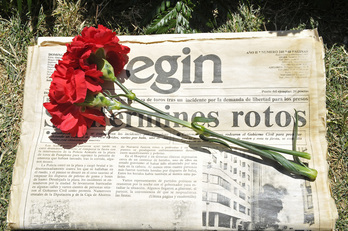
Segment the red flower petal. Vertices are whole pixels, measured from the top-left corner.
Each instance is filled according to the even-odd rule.
[[[100,92],[102,91],[102,87],[99,85],[97,81],[93,81],[93,79],[91,78],[86,79],[87,81],[86,80],[87,89],[95,93]]]
[[[76,93],[75,99],[71,102],[76,103],[81,103],[85,100],[87,92],[87,85],[84,72],[80,70],[75,70],[74,75],[75,73],[73,81],[74,81],[73,85],[71,85],[75,87],[75,95]]]
[[[75,117],[71,114],[67,114],[69,115],[65,117],[64,121],[59,125],[59,129],[60,129],[64,132],[70,132],[78,123],[78,118]]]
[[[90,126],[87,126],[86,122],[82,122],[80,119],[79,122],[77,132],[77,137],[82,137],[86,134],[87,130]]]
[[[91,120],[95,121],[104,126],[106,126],[105,117],[105,115],[101,112],[98,110],[94,109],[90,109],[86,108],[85,112],[82,113],[83,116]]]
[[[96,69],[90,69],[86,71],[85,74],[85,75],[89,77],[98,78],[98,79],[102,77],[103,75],[104,74],[100,71]]]

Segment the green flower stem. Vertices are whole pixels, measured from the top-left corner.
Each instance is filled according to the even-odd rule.
[[[254,143],[240,140],[240,142],[246,143],[246,144],[250,145],[263,149],[271,150],[283,153],[288,154],[295,156],[300,157],[307,159],[311,159],[311,155],[309,153],[301,152],[295,150],[291,150],[274,147],[261,144]],[[129,90],[120,82],[116,79],[114,82],[126,93],[127,98],[128,98],[135,101],[152,110],[160,114],[162,114],[166,115],[167,114],[159,109],[158,109],[147,103],[136,97],[136,95]],[[134,97],[132,98],[128,97],[128,95],[133,95]],[[231,138],[231,139],[235,140],[232,138]]]
[[[295,112],[295,122],[293,132],[294,136],[293,134],[292,150],[296,150],[297,143],[298,127],[298,113],[296,109]],[[296,163],[301,165],[304,166],[304,165],[300,159],[298,158],[300,157],[294,156],[293,158]]]
[[[281,152],[285,150],[288,153],[289,150],[282,149],[263,145],[256,144],[249,142],[243,141],[222,135],[211,130],[207,129],[203,126],[196,123],[190,123],[167,114],[163,114],[133,107],[128,105],[123,104],[115,100],[114,99],[108,108],[110,110],[119,110],[123,109],[159,118],[173,122],[182,125],[195,131],[202,136],[212,136],[224,140],[242,147],[255,153],[262,157],[275,161],[285,168],[291,173],[301,176],[303,176],[312,181],[316,180],[317,171],[313,169],[307,167],[290,161],[283,156],[279,153],[274,151]],[[303,157],[307,157],[308,153],[295,152],[292,154]]]
[[[270,150],[287,154],[298,157],[304,158],[309,160],[311,159],[311,155],[309,153],[292,150],[279,148],[278,147],[270,146],[265,145],[251,142],[241,140],[237,140],[248,145],[251,145],[260,149],[265,150]],[[236,140],[238,139],[231,138],[230,139]]]
[[[147,103],[136,97],[135,97],[134,101],[135,101],[152,110],[160,114],[165,114],[163,115],[168,114],[166,113],[155,107],[154,107],[151,105]]]
[[[107,81],[111,81],[115,83],[124,92],[126,97],[130,100],[133,100],[154,111],[160,114],[165,115],[166,115],[166,113],[157,108],[156,108],[140,99],[130,90],[122,84],[114,74],[114,70],[111,64],[105,59],[103,57],[104,52],[102,50],[98,50],[99,52],[90,61],[98,64],[98,69],[103,73],[103,77],[102,78]]]
[[[113,101],[115,102],[109,106],[108,109],[111,110],[119,110],[124,109],[146,115],[152,116],[166,120],[182,125],[189,128],[194,129],[189,122],[185,121],[169,115],[167,114],[162,114],[154,112],[141,109],[137,108],[127,105],[121,103],[117,101]]]
[[[261,149],[257,147],[260,145],[255,145],[254,143],[246,142],[229,137],[224,136],[220,134],[205,128],[204,131],[204,135],[211,136],[227,141],[247,149],[263,157],[276,161],[290,172],[294,174],[303,176],[307,178],[312,181],[314,181],[315,180],[317,175],[317,171],[314,169],[309,168],[305,166],[292,162],[288,160],[279,153],[266,149]],[[272,150],[274,150],[273,146],[272,148],[271,146]]]
[[[159,118],[179,124],[191,129],[198,133],[203,140],[220,143],[228,147],[230,147],[225,141],[235,144],[249,150],[262,157],[275,161],[281,165],[291,173],[305,177],[313,181],[316,179],[317,171],[309,168],[300,162],[298,158],[299,157],[310,159],[310,154],[303,152],[299,152],[295,150],[288,150],[264,145],[240,140],[222,135],[208,129],[201,125],[197,124],[197,120],[190,123],[172,116],[141,100],[131,91],[124,86],[115,76],[112,67],[104,58],[100,65],[100,68],[103,73],[103,78],[106,80],[112,81],[118,85],[128,99],[135,101],[144,106],[152,110],[151,112],[143,109],[135,108],[131,106],[123,104],[114,99],[105,104],[104,103],[106,97],[98,97],[97,105],[103,104],[110,110],[119,110],[123,109]],[[283,153],[293,155],[294,159],[297,163],[290,161],[279,153]],[[222,139],[220,140],[206,138],[210,136]]]
[[[264,150],[267,152],[268,152],[276,157],[276,161],[280,164],[290,172],[296,175],[298,175],[306,177],[308,180],[313,181],[316,179],[318,173],[317,170],[310,168],[305,165],[301,162],[302,163],[293,162],[287,159],[279,153],[268,150]]]
[[[131,100],[134,100],[136,97],[136,95],[122,84],[117,78],[118,77],[114,77],[113,82],[115,82],[124,92],[125,93],[127,98]]]
[[[155,107],[138,98],[133,92],[128,89],[115,77],[114,81],[125,93],[127,98],[131,100],[133,100],[152,110],[160,114],[166,114],[166,113]]]

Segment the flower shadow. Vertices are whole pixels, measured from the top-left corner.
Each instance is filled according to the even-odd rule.
[[[71,137],[71,135],[66,133],[60,132],[62,131],[56,128],[55,128],[54,132],[51,132],[51,130],[45,132],[43,139],[48,139],[52,142],[60,146],[65,149],[70,149],[87,142],[92,138],[100,138],[105,136],[105,127],[94,122],[92,126],[83,137]]]
[[[113,136],[112,133],[120,132],[126,130],[137,134],[140,136],[152,137],[152,139],[160,139],[165,140],[170,142],[186,144],[190,149],[198,152],[204,155],[211,155],[217,152],[222,152],[239,157],[250,160],[260,166],[270,167],[283,174],[296,179],[306,179],[306,178],[292,174],[277,162],[266,158],[262,158],[258,155],[250,151],[243,148],[237,146],[233,146],[229,148],[221,144],[204,141],[199,138],[195,137],[195,134],[190,135],[187,133],[183,133],[174,128],[167,126],[164,124],[145,116],[141,117],[149,123],[146,125],[160,128],[155,131],[150,131],[147,129],[138,127],[123,123],[120,119],[114,118],[114,123],[118,124],[118,127],[113,127],[107,131],[107,136],[111,138]],[[130,116],[136,116],[138,115],[131,112],[124,111],[117,114],[126,114]]]

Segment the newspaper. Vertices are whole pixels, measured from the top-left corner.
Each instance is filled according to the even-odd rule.
[[[326,159],[325,120],[325,75],[323,59],[323,44],[315,29],[303,31],[141,36],[119,36],[121,43],[130,47],[129,61],[119,78],[143,100],[179,118],[189,121],[196,116],[216,118],[216,122],[207,124],[209,128],[224,135],[244,140],[291,149],[295,109],[299,114],[298,150],[312,153],[312,158],[307,164],[318,171],[318,178],[313,182],[291,176],[272,163],[264,161],[256,155],[237,147],[230,150],[221,145],[208,143],[199,139],[194,132],[180,125],[143,115],[124,111],[107,117],[107,127],[95,123],[83,138],[73,138],[54,128],[42,104],[48,100],[48,91],[54,66],[66,50],[65,44],[72,38],[39,38],[38,45],[29,48],[27,71],[25,84],[22,132],[14,172],[8,219],[9,227],[15,229],[113,229],[243,230],[268,230],[272,229],[291,230],[333,230],[338,215],[330,192]],[[110,91],[120,92],[115,86],[109,85]]]

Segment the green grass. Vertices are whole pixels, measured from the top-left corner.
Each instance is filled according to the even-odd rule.
[[[201,5],[195,4],[194,0],[186,0],[187,6],[193,9],[192,15],[196,21],[190,22],[191,29],[203,32],[229,32],[275,30],[304,29],[318,28],[320,35],[324,37],[325,49],[325,60],[327,80],[327,136],[329,151],[328,163],[332,190],[339,214],[339,218],[336,225],[336,230],[348,230],[348,110],[348,56],[347,52],[348,38],[348,4],[346,0],[330,1],[326,0],[284,1],[273,0],[235,1],[213,1],[207,10]],[[1,152],[0,175],[0,230],[6,230],[6,216],[9,200],[12,172],[20,134],[23,94],[23,86],[25,73],[27,49],[28,45],[33,44],[37,36],[73,36],[80,32],[84,26],[102,24],[115,30],[120,34],[146,34],[147,25],[151,25],[153,18],[146,17],[149,8],[155,13],[161,5],[161,0],[147,1],[125,0],[115,1],[98,1],[104,4],[84,0],[76,1],[67,0],[47,1],[40,1],[41,4],[32,4],[29,11],[27,1],[21,1],[21,15],[18,14],[17,1],[11,0],[4,8],[1,0],[0,19],[0,147]],[[201,13],[206,13],[209,20],[202,22],[201,27],[197,27],[197,21],[202,20]],[[169,5],[169,9],[163,9],[157,19],[171,9]]]
[[[348,147],[348,78],[348,53],[344,46],[333,46],[326,50],[327,87],[327,103],[328,115],[327,122],[328,126],[327,134],[327,138],[329,145],[329,159],[328,159],[330,166],[329,174],[331,181],[333,194],[339,213],[339,219],[337,222],[337,227],[341,227],[341,230],[348,230]]]
[[[5,226],[6,212],[9,200],[9,190],[11,183],[12,168],[15,160],[15,156],[18,143],[18,139],[20,134],[20,126],[22,110],[24,76],[26,61],[26,48],[29,43],[29,39],[26,33],[28,32],[25,25],[23,25],[17,18],[12,18],[8,20],[0,19],[0,39],[1,43],[0,48],[0,91],[1,95],[0,102],[0,138],[1,142],[0,147],[1,152],[0,177],[0,223],[1,231]]]

